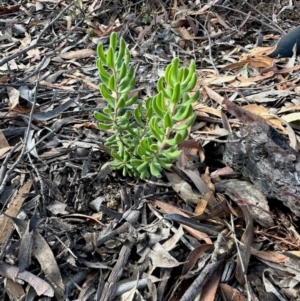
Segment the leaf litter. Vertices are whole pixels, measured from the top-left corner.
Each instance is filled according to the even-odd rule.
[[[229,2],[211,1],[206,4],[177,1],[166,2],[98,1],[23,1],[21,5],[14,1],[0,6],[1,47],[0,66],[1,105],[0,154],[0,193],[1,197],[0,234],[0,298],[12,300],[28,299],[77,300],[266,300],[299,300],[299,222],[296,215],[279,201],[269,198],[240,171],[227,168],[223,160],[224,149],[230,141],[231,131],[238,133],[245,123],[263,123],[273,126],[296,151],[299,144],[299,59],[289,32],[297,25],[299,1],[271,4],[254,0]],[[191,130],[191,140],[181,143],[182,155],[161,180],[153,179],[143,182],[136,179],[125,179],[108,167],[110,150],[102,146],[108,134],[96,130],[92,117],[93,111],[103,109],[105,104],[98,91],[99,80],[95,63],[95,49],[100,42],[107,46],[109,34],[115,30],[126,39],[137,71],[137,91],[142,101],[155,91],[155,82],[175,55],[187,66],[192,58],[197,61],[198,87],[202,94],[194,109],[198,117]],[[274,49],[288,39],[290,58],[273,57]],[[296,200],[300,200],[292,191],[286,190]]]

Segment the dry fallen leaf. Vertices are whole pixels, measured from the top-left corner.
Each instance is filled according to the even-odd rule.
[[[88,58],[96,54],[94,50],[90,49],[83,49],[75,51],[60,53],[58,56],[64,59],[77,59]]]

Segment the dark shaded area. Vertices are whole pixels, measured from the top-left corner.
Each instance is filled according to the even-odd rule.
[[[300,53],[300,26],[295,27],[295,28],[284,35],[282,37],[277,44],[276,47],[275,51],[268,55],[272,58],[281,57],[292,57],[293,55],[293,48],[296,43],[296,54],[299,55]]]

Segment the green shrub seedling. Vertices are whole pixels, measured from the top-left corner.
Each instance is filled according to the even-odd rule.
[[[118,40],[117,33],[111,33],[109,48],[105,51],[101,43],[97,48],[98,58],[96,62],[101,82],[99,86],[100,92],[106,102],[106,106],[102,112],[94,112],[94,116],[97,121],[98,129],[112,133],[104,144],[111,149],[111,154],[114,159],[111,163],[112,168],[122,170],[123,175],[135,176],[144,179],[150,176],[161,177],[163,168],[170,168],[173,162],[180,154],[177,145],[188,137],[188,129],[193,123],[196,117],[191,105],[198,100],[200,94],[198,90],[191,98],[188,93],[195,87],[197,80],[195,62],[191,61],[189,67],[179,67],[180,60],[175,57],[166,68],[164,76],[160,77],[157,83],[157,94],[149,98],[143,103],[138,100],[138,95],[129,96],[129,92],[134,88],[136,82],[135,77],[135,70],[130,61],[130,55],[123,37]]]

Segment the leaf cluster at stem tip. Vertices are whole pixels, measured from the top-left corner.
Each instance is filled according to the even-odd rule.
[[[106,106],[102,112],[94,112],[94,116],[97,121],[97,125],[100,130],[108,131],[112,133],[104,144],[111,149],[111,154],[114,160],[111,164],[112,168],[122,170],[123,175],[136,176],[142,179],[152,176],[161,177],[163,168],[170,168],[174,160],[180,155],[179,144],[188,137],[188,130],[195,120],[192,104],[198,100],[200,95],[198,91],[191,96],[191,91],[195,87],[197,79],[195,62],[192,60],[188,68],[179,66],[180,62],[176,56],[166,68],[164,75],[157,80],[157,94],[144,101],[139,100],[137,94],[130,96],[129,92],[134,88],[136,82],[135,75],[135,70],[130,61],[130,55],[125,40],[113,32],[110,37],[109,47],[105,51],[101,43],[97,48],[97,54],[98,58],[96,63],[99,73],[100,82],[99,91],[106,102]]]

